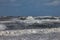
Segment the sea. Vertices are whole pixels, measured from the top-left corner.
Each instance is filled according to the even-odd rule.
[[[57,2],[56,4],[56,0],[0,0],[0,16],[59,16],[60,14],[60,7],[59,3],[60,1],[58,0],[57,1]]]

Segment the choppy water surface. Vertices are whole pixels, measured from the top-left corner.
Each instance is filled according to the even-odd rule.
[[[4,36],[0,37],[0,40],[60,40],[59,36],[60,38],[60,33],[50,33],[48,34],[33,34],[27,35],[29,34],[18,36],[6,36],[8,37]]]

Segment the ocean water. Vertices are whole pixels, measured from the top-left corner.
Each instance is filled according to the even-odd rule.
[[[0,16],[59,16],[60,14],[60,6],[59,3],[60,5],[60,0],[0,0]]]

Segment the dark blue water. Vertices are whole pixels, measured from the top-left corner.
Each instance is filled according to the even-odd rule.
[[[59,5],[60,3],[58,3],[58,2],[60,2],[59,0],[56,0],[57,1],[57,3],[55,2],[55,0],[0,0],[0,16],[4,16],[5,14],[6,16],[46,16],[47,15],[47,16],[60,16],[60,5]],[[56,5],[55,5],[56,4]]]

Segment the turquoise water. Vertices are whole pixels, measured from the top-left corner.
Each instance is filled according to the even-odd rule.
[[[46,16],[47,14],[48,16],[60,16],[60,5],[59,5],[60,3],[58,3],[58,2],[60,2],[59,0],[57,0],[55,1],[55,0],[0,0],[0,16],[4,16],[5,14],[6,16]],[[57,2],[57,3],[56,3]]]

